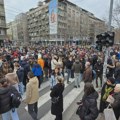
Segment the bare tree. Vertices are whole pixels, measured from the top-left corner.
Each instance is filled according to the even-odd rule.
[[[113,22],[114,22],[116,27],[120,29],[120,0],[117,0],[115,4],[115,7],[113,11]]]

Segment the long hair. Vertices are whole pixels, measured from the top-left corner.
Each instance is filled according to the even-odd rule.
[[[92,83],[86,83],[84,87],[84,94],[87,96],[95,92],[95,91],[94,87]]]

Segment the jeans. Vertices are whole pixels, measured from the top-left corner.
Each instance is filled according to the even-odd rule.
[[[67,69],[68,76],[67,77],[67,84],[69,81],[70,76],[71,78],[71,69]]]
[[[24,93],[24,86],[22,82],[18,82],[20,83],[18,85],[20,94],[23,95]]]
[[[37,117],[38,110],[37,103],[37,102],[32,104],[28,104],[28,111],[31,116],[33,119],[34,120],[38,120]]]
[[[17,115],[17,111],[16,108],[14,112],[11,111],[13,110],[11,110],[7,112],[2,114],[2,119],[5,120],[11,120],[10,118],[12,117],[12,120],[17,120],[19,120],[18,113]],[[10,116],[11,114],[11,117]]]
[[[56,82],[55,76],[51,75],[50,80],[50,87],[52,88],[56,85],[57,81]]]
[[[83,75],[83,73],[80,73],[80,81],[82,81]]]
[[[75,85],[77,88],[80,84],[80,73],[74,73],[75,81]]]

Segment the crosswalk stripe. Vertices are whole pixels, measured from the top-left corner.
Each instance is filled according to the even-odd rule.
[[[84,84],[85,83],[81,82],[81,86],[79,90],[79,88],[77,89],[72,89],[64,98],[64,113],[66,111],[69,106],[70,106],[73,101],[74,103],[74,101],[77,97],[83,90],[84,86]],[[40,119],[41,120],[54,120],[55,118],[55,116],[51,114],[51,110],[49,110],[49,111],[45,116]]]
[[[48,91],[47,93],[41,96],[40,97],[38,101],[38,108],[39,108],[44,104],[51,99],[50,96],[50,92],[52,91]],[[65,83],[65,89],[69,84],[68,85],[66,80]],[[71,83],[74,82],[74,79],[70,79]],[[25,108],[26,111],[28,111],[27,105]]]

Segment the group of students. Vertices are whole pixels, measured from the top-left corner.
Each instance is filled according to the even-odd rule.
[[[68,85],[71,81],[70,78],[75,78],[74,87],[79,89],[81,80],[85,82],[84,91],[84,95],[81,101],[77,103],[80,107],[80,112],[79,117],[83,120],[95,120],[100,112],[104,111],[108,104],[106,101],[109,95],[115,96],[115,104],[112,103],[115,113],[117,120],[119,115],[115,107],[116,102],[119,98],[119,94],[118,90],[120,81],[120,66],[119,59],[117,55],[118,51],[115,49],[111,52],[111,56],[108,60],[107,71],[106,75],[107,81],[103,86],[102,73],[103,75],[104,52],[99,52],[91,48],[83,48],[68,46],[58,46],[50,47],[52,46],[44,47],[46,48],[37,46],[36,49],[25,48],[22,51],[17,49],[13,52],[8,51],[3,48],[0,52],[2,54],[0,57],[0,86],[0,107],[0,114],[2,114],[3,120],[9,120],[9,116],[8,113],[11,113],[12,119],[15,120],[19,120],[17,112],[17,108],[12,112],[13,107],[11,105],[11,100],[6,98],[11,96],[14,92],[9,89],[14,87],[18,92],[22,96],[26,90],[26,96],[24,101],[28,106],[28,111],[31,116],[34,120],[38,120],[37,116],[38,110],[37,104],[39,97],[39,89],[43,80],[50,80],[50,84],[51,94],[50,92],[51,100],[51,113],[56,116],[55,120],[62,120],[63,102],[64,80],[67,80]],[[100,104],[100,108],[98,111],[97,104],[98,93],[95,89],[93,85],[93,80],[96,80],[96,88],[99,87],[98,83],[99,79],[100,78],[100,87],[102,87]],[[55,53],[59,50],[59,54]],[[4,101],[5,98],[8,101]],[[4,111],[3,106],[6,110]],[[67,77],[65,76],[67,72]],[[115,95],[118,94],[118,96]]]

